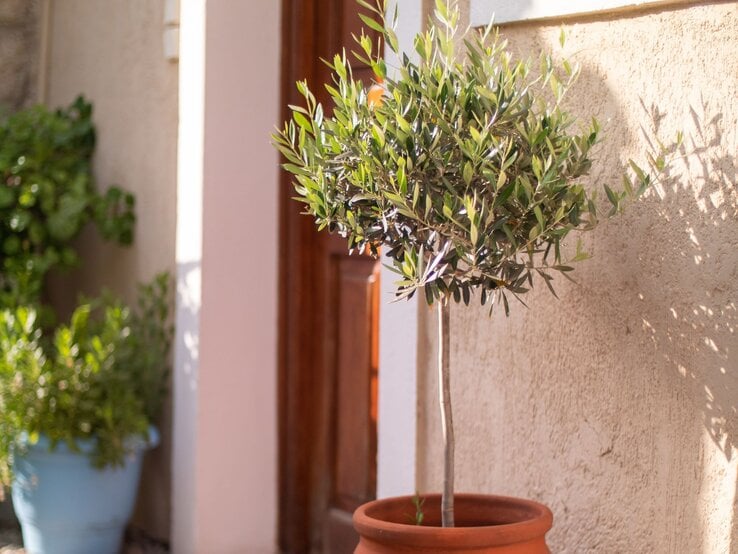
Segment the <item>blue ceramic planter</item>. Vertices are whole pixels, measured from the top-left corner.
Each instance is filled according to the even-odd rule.
[[[42,436],[36,445],[30,445],[25,456],[16,459],[14,466],[15,479],[12,488],[13,503],[22,531],[25,550],[31,554],[116,554],[120,551],[123,533],[134,507],[144,451],[158,445],[158,433],[151,427],[148,444],[143,439],[131,441],[132,450],[123,467],[97,469],[92,466],[86,454],[95,446],[92,441],[79,443],[82,453],[71,452],[65,444],[59,444],[54,451],[49,451],[49,440]]]

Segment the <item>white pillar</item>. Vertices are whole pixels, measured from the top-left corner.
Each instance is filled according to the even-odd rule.
[[[264,553],[276,551],[277,493],[277,340],[278,158],[268,139],[279,117],[280,35],[279,2],[272,0],[189,0],[181,3],[180,30],[180,79],[177,248],[178,294],[174,384],[173,519],[172,528],[173,550],[178,553]]]

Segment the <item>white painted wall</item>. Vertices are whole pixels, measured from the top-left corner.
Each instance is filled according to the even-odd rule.
[[[175,382],[175,447],[173,549],[178,553],[270,553],[276,550],[277,476],[276,334],[277,330],[277,198],[278,158],[268,139],[279,115],[280,21],[279,2],[260,0],[251,2],[190,0],[182,3],[180,65],[179,210],[177,259],[179,284],[178,328]]]
[[[377,498],[415,493],[415,482],[417,408],[417,299],[392,303],[395,289],[393,283],[398,276],[383,266],[381,276],[380,336],[379,365],[379,401],[377,459]],[[383,259],[383,263],[391,263],[389,259]]]
[[[377,462],[377,498],[415,493],[416,487],[415,475],[416,455],[417,400],[417,347],[418,301],[416,297],[409,301],[393,302],[395,288],[394,283],[399,277],[385,267],[392,262],[385,257],[381,273],[379,365],[379,400]],[[423,0],[404,0],[400,7],[397,33],[401,51],[413,53],[413,37],[421,28]],[[390,68],[397,66],[399,62],[392,52],[387,51],[387,61]],[[390,7],[390,14],[394,8],[393,3]]]

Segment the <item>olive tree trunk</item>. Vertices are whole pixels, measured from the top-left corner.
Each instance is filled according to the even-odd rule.
[[[454,527],[454,452],[455,444],[452,415],[449,362],[450,356],[450,303],[448,298],[441,298],[438,303],[438,345],[439,395],[444,446],[444,472],[441,511],[443,527]]]

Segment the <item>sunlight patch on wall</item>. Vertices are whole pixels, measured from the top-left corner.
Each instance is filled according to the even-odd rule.
[[[706,554],[718,552],[731,552],[731,529],[735,524],[735,495],[738,473],[738,460],[734,449],[733,455],[726,458],[707,432],[703,436],[702,446],[704,461],[702,469],[702,481],[697,507],[702,525],[702,552]],[[721,475],[723,479],[719,480],[714,479],[714,475]]]

